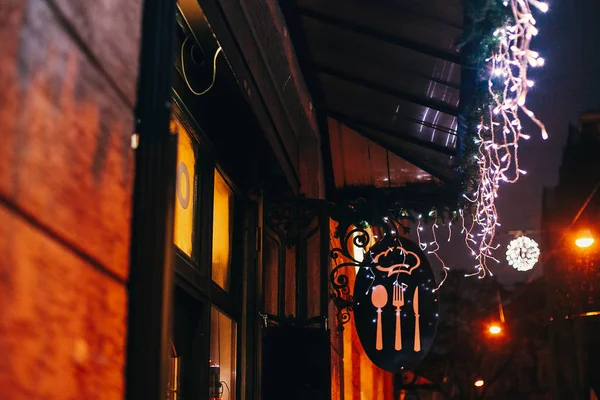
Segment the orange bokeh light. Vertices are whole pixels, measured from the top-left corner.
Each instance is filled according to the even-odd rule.
[[[496,325],[491,325],[489,328],[489,330],[490,334],[495,335],[497,335],[501,333],[502,329],[500,326]]]
[[[588,229],[581,231],[575,241],[576,246],[580,248],[586,248],[591,246],[595,241],[595,240],[589,229]]]

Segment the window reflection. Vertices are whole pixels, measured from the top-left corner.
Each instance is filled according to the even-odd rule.
[[[233,219],[233,192],[220,173],[215,170],[214,185],[213,226],[212,265],[212,280],[227,292],[230,288],[231,258],[231,250]]]
[[[191,257],[193,256],[194,216],[196,206],[195,201],[196,183],[196,172],[195,168],[196,162],[194,143],[189,133],[181,124],[178,120],[172,118],[171,125],[171,131],[178,132],[178,144],[176,189],[176,193],[174,221],[174,244],[186,254]]]
[[[236,376],[236,323],[212,306],[211,311],[210,357],[210,361],[209,398],[222,398],[226,400],[235,400]]]

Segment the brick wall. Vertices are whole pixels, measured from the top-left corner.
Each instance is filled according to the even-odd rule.
[[[0,167],[0,326],[0,399],[116,399],[123,398],[127,299],[125,284],[128,274],[133,165],[133,152],[129,144],[132,131],[140,31],[141,1],[82,0],[4,0],[0,5]]]

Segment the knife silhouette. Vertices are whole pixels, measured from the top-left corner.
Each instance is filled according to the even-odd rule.
[[[415,328],[414,347],[414,351],[417,352],[421,351],[420,335],[419,312],[419,303],[418,290],[418,286],[417,286],[414,293],[413,302],[413,307],[415,315]]]

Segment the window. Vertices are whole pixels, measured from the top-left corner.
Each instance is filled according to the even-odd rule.
[[[225,400],[235,400],[236,378],[236,345],[237,341],[236,328],[236,323],[231,319],[212,306],[211,311],[210,357],[210,369],[209,398],[222,398]]]
[[[212,252],[212,280],[227,292],[230,288],[231,266],[231,255],[233,220],[233,192],[221,174],[215,169],[214,179],[213,229]]]
[[[194,226],[196,207],[196,191],[197,187],[196,166],[196,153],[193,140],[189,133],[181,124],[177,119],[173,118],[171,122],[171,130],[178,133],[178,145],[176,189],[176,194],[174,220],[174,244],[190,258],[194,258],[195,242],[196,231]]]
[[[188,110],[176,101],[170,129],[178,134],[178,147],[174,221],[174,243],[176,247],[175,280],[176,285],[185,285],[186,290],[175,292],[188,294],[175,296],[174,311],[173,341],[177,346],[177,354],[171,358],[168,398],[174,400],[193,398],[207,398],[200,394],[208,389],[209,398],[235,399],[238,383],[236,379],[238,350],[237,343],[242,296],[236,288],[242,284],[237,278],[236,267],[242,268],[238,257],[233,256],[234,251],[243,249],[243,238],[238,229],[240,222],[236,223],[235,218],[244,218],[244,209],[235,210],[236,195],[227,177],[219,171],[207,137]]]

